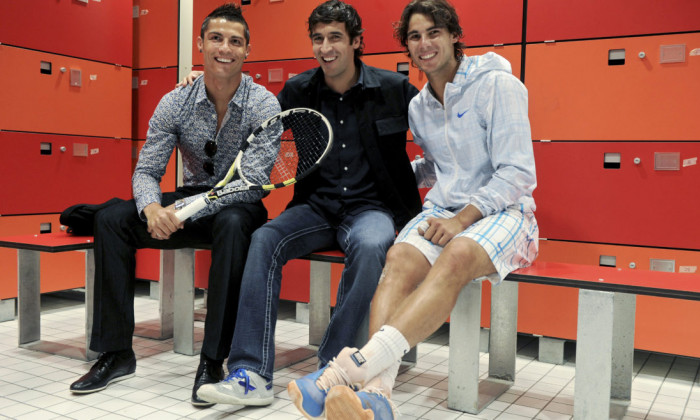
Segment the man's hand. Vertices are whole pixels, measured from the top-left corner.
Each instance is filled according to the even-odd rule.
[[[428,228],[424,230],[418,227],[418,232],[426,239],[437,245],[444,247],[453,237],[464,230],[461,223],[455,218],[446,219],[436,218],[427,219]]]
[[[197,79],[199,76],[204,74],[204,72],[200,71],[191,71],[185,78],[176,85],[176,87],[182,87],[193,84],[195,79]]]
[[[148,231],[151,235],[152,238],[160,240],[168,240],[171,234],[184,227],[184,222],[180,221],[175,214],[174,204],[164,208],[158,203],[152,203],[144,208],[143,212],[147,219]]]
[[[474,206],[470,204],[453,217],[448,219],[435,218],[431,218],[426,221],[428,228],[418,228],[418,232],[426,239],[437,245],[444,247],[454,236],[465,230],[474,223],[482,218],[481,212]]]

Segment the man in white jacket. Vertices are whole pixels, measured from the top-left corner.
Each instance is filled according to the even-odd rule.
[[[427,75],[428,83],[409,105],[409,122],[415,141],[425,152],[424,158],[412,162],[419,186],[432,187],[425,199],[422,212],[405,226],[387,255],[386,264],[371,306],[370,324],[371,340],[361,349],[345,348],[326,368],[289,383],[288,391],[298,409],[305,415],[322,405],[327,419],[355,419],[363,412],[372,411],[375,419],[393,419],[396,415],[390,396],[402,357],[411,348],[437,330],[448,317],[462,288],[472,281],[488,279],[497,285],[510,271],[532,264],[538,249],[538,227],[534,216],[535,204],[531,194],[536,186],[535,166],[527,110],[527,90],[513,74],[509,62],[494,53],[471,57],[463,56],[462,32],[455,9],[445,0],[413,0],[404,10],[395,34],[417,67]]]

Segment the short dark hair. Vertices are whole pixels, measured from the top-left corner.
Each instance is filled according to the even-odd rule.
[[[316,25],[320,23],[324,23],[339,22],[344,23],[351,42],[357,37],[360,37],[360,46],[355,51],[355,58],[361,57],[364,47],[362,20],[355,8],[352,6],[339,0],[328,0],[315,8],[312,12],[308,19],[308,28],[309,36],[313,36],[313,30]]]
[[[454,56],[459,62],[463,55],[463,49],[467,46],[459,40],[463,37],[462,29],[459,23],[459,18],[453,6],[447,0],[413,0],[404,8],[399,22],[394,25],[394,36],[406,50],[410,56],[407,46],[408,28],[410,19],[413,14],[422,14],[432,19],[436,27],[445,28],[452,35],[456,35],[458,40],[454,45]]]
[[[228,21],[233,22],[238,22],[244,26],[244,35],[247,46],[250,42],[250,33],[248,25],[242,14],[242,9],[234,3],[227,3],[218,7],[209,14],[204,20],[201,27],[200,35],[202,39],[204,39],[204,35],[211,19],[219,18],[223,18]]]

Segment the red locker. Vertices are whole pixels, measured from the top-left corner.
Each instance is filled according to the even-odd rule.
[[[177,0],[133,0],[133,37],[134,41],[133,52],[133,69],[171,67],[178,67],[178,35],[179,9]]]
[[[2,199],[0,203],[0,214],[5,215],[11,214],[52,213],[60,212],[71,205],[79,203],[100,203],[114,197],[131,198],[130,172],[131,152],[131,141],[99,138],[54,135],[1,131],[0,136],[0,166],[3,179],[15,182],[4,182],[2,186]]]
[[[7,81],[4,94],[6,100],[0,101],[0,130],[9,130],[95,136],[129,138],[131,134],[131,68],[118,66],[0,45],[0,79]]]
[[[149,121],[162,97],[167,93],[174,89],[177,82],[177,68],[168,68],[164,69],[133,70],[132,93],[132,139],[146,140]]]
[[[132,4],[128,1],[84,1],[66,0],[62,1],[28,0],[5,0],[0,3],[0,15],[2,19],[0,26],[0,43],[69,56],[132,67]]]
[[[247,61],[251,62],[260,61],[305,58],[313,57],[312,50],[306,23],[310,12],[320,3],[316,0],[290,0],[274,2],[262,1],[243,6],[243,15],[249,26],[251,39],[250,41],[251,51]],[[198,51],[196,41],[200,34],[202,22],[207,15],[222,3],[220,0],[194,0],[192,49],[193,53],[193,65],[203,65],[202,54]],[[240,5],[240,0],[234,2]]]
[[[549,40],[561,40],[653,34],[692,31],[700,30],[700,22],[697,18],[700,13],[700,2],[693,0],[640,0],[630,1],[584,0],[565,1],[555,0],[538,0],[528,2],[527,19],[527,42],[535,42]]]
[[[276,95],[281,91],[286,81],[292,77],[307,70],[318,67],[318,62],[314,59],[305,59],[301,60],[278,61],[258,62],[250,62],[244,63],[242,70],[251,76],[255,82],[264,86],[271,92]]]
[[[533,146],[537,165],[538,185],[534,195],[537,206],[536,214],[540,229],[540,237],[550,239],[700,250],[700,225],[697,221],[697,210],[700,206],[700,196],[697,191],[700,180],[700,168],[696,162],[700,151],[700,142],[535,142]],[[677,162],[677,169],[668,170]]]
[[[55,253],[42,253],[40,257],[40,276],[41,280],[40,291],[44,293],[81,287],[85,287],[85,253],[81,251]],[[58,214],[47,214],[43,215],[17,216],[6,216],[0,217],[0,236],[27,235],[33,234],[38,235],[42,233],[59,232],[61,228]],[[0,299],[15,298],[18,292],[17,251],[13,249],[0,248],[0,295]]]
[[[533,139],[566,140],[689,140],[696,141],[700,139],[700,119],[696,118],[700,105],[700,55],[693,55],[692,50],[700,46],[700,33],[688,34],[527,45],[525,83],[528,88]],[[662,53],[665,60],[676,59],[680,62],[662,63]]]
[[[165,174],[163,176],[160,182],[160,187],[162,192],[174,192],[177,186],[177,152],[174,151],[167,165]],[[139,154],[141,149],[145,143],[145,140],[141,140],[132,142],[132,154],[130,178],[137,163]],[[129,183],[129,187],[131,188],[131,183]]]

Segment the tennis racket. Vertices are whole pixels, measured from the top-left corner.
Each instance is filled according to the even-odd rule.
[[[330,124],[322,114],[314,110],[306,108],[294,108],[282,112],[263,122],[242,144],[238,154],[226,175],[211,191],[174,213],[182,222],[220,198],[227,195],[244,191],[259,190],[270,191],[291,185],[307,176],[318,167],[331,149],[333,136]],[[245,169],[251,167],[245,163],[252,158],[245,153],[249,145],[262,135],[267,139],[279,138],[279,147],[273,167],[265,184],[252,182]],[[245,185],[227,186],[236,173]]]

